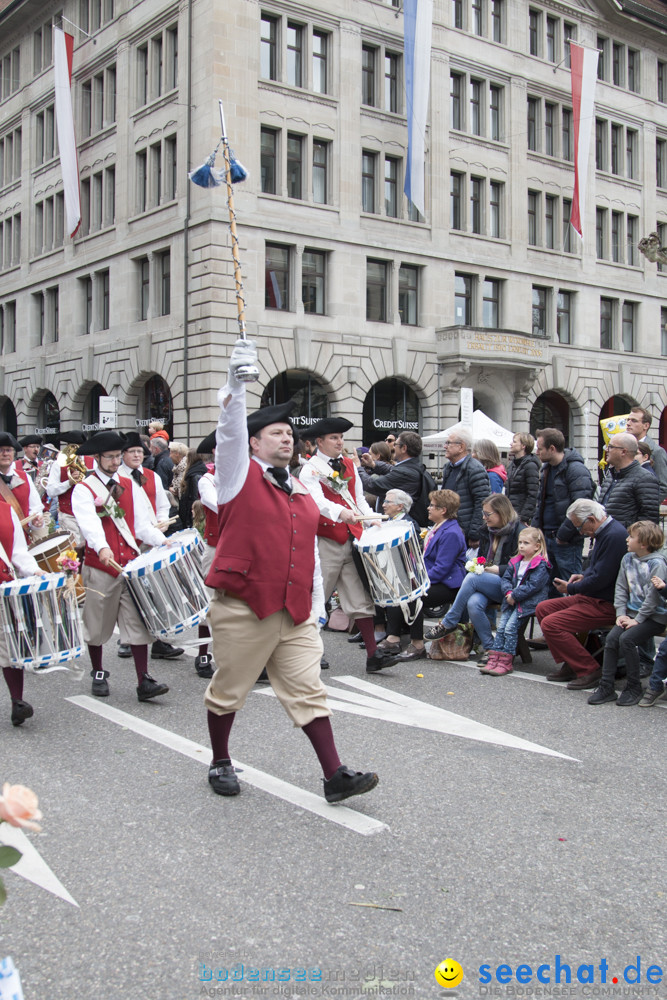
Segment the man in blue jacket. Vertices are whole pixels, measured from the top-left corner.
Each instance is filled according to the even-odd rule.
[[[584,572],[572,574],[567,580],[556,578],[553,582],[561,597],[544,601],[537,605],[536,616],[547,644],[556,664],[562,664],[561,669],[546,676],[548,681],[567,682],[567,687],[574,690],[597,687],[602,674],[600,665],[578,640],[577,634],[597,628],[611,628],[615,623],[614,589],[621,562],[627,551],[627,532],[624,526],[609,516],[602,505],[592,500],[580,499],[567,508],[567,517],[577,532],[594,540],[588,566]]]

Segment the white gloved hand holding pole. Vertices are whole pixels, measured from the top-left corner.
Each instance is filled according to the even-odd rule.
[[[256,381],[259,374],[256,367],[257,351],[255,342],[239,338],[234,345],[230,360],[228,374],[228,386],[236,389],[248,381]]]

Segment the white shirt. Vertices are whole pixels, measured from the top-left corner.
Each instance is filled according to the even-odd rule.
[[[149,498],[144,488],[142,486],[141,491],[147,502],[150,509],[150,516],[153,524],[162,523],[169,519],[170,516],[171,506],[165,490],[162,481],[158,475],[154,474],[156,490],[156,511],[154,512]],[[119,469],[119,475],[132,479],[132,469],[122,463]],[[139,471],[145,475],[143,466],[139,466]]]
[[[72,509],[86,543],[98,553],[101,549],[109,547],[104,531],[102,520],[98,515],[91,490],[83,484],[76,484],[72,494]],[[149,518],[142,498],[143,490],[132,480],[132,494],[134,509],[134,523],[135,539],[139,538],[144,543],[153,546],[165,544],[168,540],[155,526]],[[118,483],[118,474],[111,477],[98,468],[95,474],[105,486],[112,480]]]
[[[217,513],[218,507],[215,483],[213,474],[208,472],[200,478],[198,485],[198,489],[201,502],[209,509]]]
[[[13,549],[11,557],[11,561],[18,572],[18,576],[28,576],[43,572],[32,555],[29,553],[23,529],[20,524],[19,519],[14,510],[10,507],[12,521],[14,532]],[[10,553],[6,553],[8,557]]]
[[[247,478],[250,460],[249,456],[245,384],[233,387],[227,386],[219,390],[217,398],[220,411],[216,434],[214,485],[218,504],[222,505],[233,499],[241,490]],[[317,535],[314,539],[313,612],[317,621],[324,618],[324,598],[323,585],[317,540]],[[269,468],[269,464],[257,460],[263,469]],[[228,396],[232,396],[225,409],[224,401]],[[204,475],[200,481],[200,487],[203,480],[208,478]],[[210,509],[218,509],[214,505]]]
[[[46,487],[46,492],[49,497],[54,498],[63,494],[73,487],[73,485],[67,476],[61,482],[61,475],[62,467],[58,465],[57,459],[54,459],[49,471]],[[95,460],[93,470],[97,470],[97,463]]]
[[[44,514],[42,503],[35,485],[32,479],[28,475],[27,480],[29,488],[29,498],[28,513],[31,517]],[[17,463],[13,462],[5,475],[10,476],[18,476],[16,471]]]
[[[312,495],[319,509],[322,516],[335,522],[339,521],[341,513],[344,509],[351,509],[341,496],[344,506],[329,500],[325,497],[322,487],[321,476],[329,477],[333,470],[329,463],[329,458],[319,451],[303,466],[300,475],[300,481]],[[354,475],[354,491],[357,498],[354,502],[360,513],[372,517],[374,513],[364,497],[363,488],[358,471],[355,466]]]

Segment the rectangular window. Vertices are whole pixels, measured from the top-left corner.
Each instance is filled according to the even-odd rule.
[[[624,302],[622,309],[622,349],[627,352],[634,352],[635,348],[635,319],[636,307],[635,303],[628,302]]]
[[[490,279],[486,278],[483,283],[483,298],[482,302],[483,312],[483,327],[490,329],[498,329],[500,326],[500,292],[501,282],[496,279]]]
[[[494,42],[502,43],[504,39],[505,0],[492,0],[491,12],[492,22],[492,38]]]
[[[557,206],[558,200],[556,196],[545,195],[545,246],[550,249],[556,249],[557,218]]]
[[[302,67],[303,45],[303,28],[299,25],[288,22],[287,27],[287,83],[296,87],[302,87],[303,83]]]
[[[622,251],[623,243],[623,214],[619,212],[611,212],[611,259],[615,262],[623,262],[623,257]]]
[[[637,140],[638,132],[627,128],[626,133],[626,177],[632,179],[636,179],[638,171],[638,157],[637,153],[638,145]]]
[[[489,236],[495,238],[501,238],[501,222],[502,202],[501,204],[503,185],[498,182],[490,182],[489,189]]]
[[[555,138],[556,118],[557,110],[556,105],[546,102],[544,109],[544,152],[548,155],[555,156]]]
[[[607,244],[607,209],[597,208],[596,211],[596,251],[598,259],[605,259],[608,257]]]
[[[158,276],[159,284],[159,314],[163,316],[170,314],[171,308],[171,280],[170,251],[165,251],[157,255]]]
[[[59,340],[59,291],[57,287],[46,289],[46,330],[48,338],[48,342],[55,343]]]
[[[540,286],[532,286],[532,335],[543,338],[547,336],[547,303],[548,289]]]
[[[638,252],[637,248],[639,219],[635,216],[628,215],[626,221],[626,252],[627,264],[630,266],[637,266],[639,262],[638,259]]]
[[[665,62],[658,60],[657,67],[657,98],[659,102],[664,103],[667,101],[667,62]]]
[[[601,170],[607,170],[607,121],[596,118],[595,127],[595,149],[596,169]]]
[[[627,57],[627,85],[629,90],[633,92],[640,92],[640,53],[636,50],[628,48]]]
[[[166,44],[165,75],[165,90],[170,90],[178,87],[178,31],[177,26],[167,29],[165,34]]]
[[[83,301],[85,316],[84,335],[90,335],[93,328],[93,282],[91,277],[88,276],[81,280]]]
[[[176,136],[172,136],[164,139],[164,200],[168,201],[175,200],[177,193],[177,180],[178,176],[177,163],[177,143]]]
[[[328,34],[322,31],[314,30],[312,34],[312,85],[315,92],[324,94],[328,92],[328,75],[327,70],[328,48]]]
[[[151,208],[157,206],[162,202],[162,151],[161,144],[158,143],[150,147],[150,171],[149,194]]]
[[[376,178],[377,154],[370,152],[364,151],[362,157],[362,211],[368,213],[375,213],[376,209]]]
[[[137,75],[137,107],[143,107],[148,101],[149,94],[148,87],[148,44],[143,44],[137,48],[137,57],[136,61]]]
[[[62,246],[64,239],[64,194],[61,192],[55,195],[54,241],[54,245],[58,246]]]
[[[472,0],[472,30],[475,35],[479,36],[483,36],[484,32],[484,15],[483,6],[484,0]]]
[[[608,52],[609,40],[602,36],[598,35],[596,44],[599,52],[597,75],[598,79],[602,80],[606,80],[608,76],[608,69],[607,65],[608,59]]]
[[[473,135],[482,135],[481,107],[481,100],[483,85],[481,81],[477,80],[470,80],[470,130]]]
[[[539,151],[539,129],[538,125],[540,100],[529,97],[527,103],[527,142],[529,150]]]
[[[609,350],[613,349],[613,300],[605,297],[601,297],[600,302],[600,348],[604,350]]]
[[[387,314],[388,270],[388,264],[382,261],[367,259],[366,317],[368,321],[386,322]]]
[[[3,58],[1,66],[0,89],[0,100],[4,101],[13,93],[19,90],[20,86],[20,48],[16,47]]]
[[[89,80],[83,83],[82,87],[81,98],[82,120],[81,118],[82,130],[82,138],[89,137],[92,133],[92,81]]]
[[[398,192],[399,170],[399,160],[392,157],[385,157],[385,164],[384,188],[385,194],[385,214],[390,217],[398,217]]]
[[[625,47],[617,43],[613,43],[612,48],[612,81],[615,86],[624,86],[624,53]]]
[[[399,70],[401,57],[393,53],[385,53],[385,89],[384,102],[385,110],[395,113],[398,113],[400,109],[399,100]]]
[[[572,333],[572,293],[559,290],[557,297],[556,319],[557,323],[557,339],[560,344],[570,344],[572,341],[571,337]]]
[[[564,53],[563,51],[564,60],[564,64],[567,69],[571,68],[571,60],[570,41],[576,42],[576,25],[564,21],[563,25]]]
[[[140,318],[142,321],[147,319],[149,314],[150,296],[150,260],[146,257],[138,261],[139,272],[140,294]]]
[[[85,179],[80,182],[81,203],[81,222],[79,232],[79,236],[85,236],[90,232],[91,210],[91,183],[90,179]]]
[[[369,106],[376,106],[375,88],[376,68],[376,49],[369,46],[362,46],[362,104]]]
[[[656,183],[657,187],[665,187],[667,183],[667,140],[661,139],[656,139]]]
[[[459,230],[463,229],[462,220],[463,174],[452,172],[450,176],[450,227],[454,230]]]
[[[399,269],[399,296],[398,305],[401,324],[406,325],[417,325],[418,321],[418,268],[413,266],[401,265]]]
[[[501,96],[502,88],[497,86],[491,85],[489,89],[489,138],[494,141],[501,141]]]
[[[470,231],[477,234],[482,234],[482,223],[484,188],[484,179],[471,176],[470,183]]]
[[[541,12],[531,8],[529,11],[529,51],[531,55],[537,56],[541,56]]]
[[[104,74],[97,74],[92,81],[92,126],[93,132],[97,132],[102,129],[104,122]]]
[[[561,144],[562,158],[567,161],[573,161],[572,121],[572,111],[566,108],[562,108],[561,113]]]
[[[313,161],[312,165],[313,177],[313,201],[318,204],[326,204],[328,200],[328,153],[329,143],[323,140],[313,139]]]
[[[556,18],[547,16],[546,23],[547,60],[553,63],[557,63],[557,40],[558,22]]]
[[[539,246],[539,227],[540,205],[541,193],[534,191],[528,191],[528,246]]]
[[[661,306],[661,356],[667,356],[667,308]]]
[[[97,275],[100,303],[100,330],[108,330],[110,325],[110,277],[109,270],[104,270]]]
[[[261,189],[263,193],[277,194],[277,131],[267,128],[261,128],[261,149],[260,153],[261,161]]]
[[[117,97],[117,79],[116,66],[111,66],[105,72],[105,101],[104,124],[116,122]]]
[[[463,79],[460,74],[453,73],[450,75],[451,117],[451,128],[461,130],[463,126],[462,121],[462,83]]]
[[[265,307],[270,309],[289,310],[290,306],[290,247],[266,243],[265,270]]]
[[[303,198],[302,191],[303,157],[303,137],[298,135],[288,133],[287,140],[287,196],[291,198],[299,199]]]
[[[260,72],[263,79],[278,80],[277,44],[278,32],[278,19],[262,13],[260,29]]]
[[[154,98],[161,96],[163,89],[163,45],[162,36],[160,35],[151,40],[151,75],[152,81],[151,88],[151,97]]]
[[[136,172],[137,214],[142,213],[146,211],[147,207],[147,153],[145,150],[136,154]]]
[[[611,163],[610,165],[611,173],[618,175],[622,174],[623,158],[623,128],[619,125],[611,124]]]
[[[302,300],[305,313],[323,315],[325,311],[325,276],[326,254],[320,251],[310,250],[304,250],[302,258]]]
[[[96,231],[100,230],[102,226],[103,208],[103,194],[102,190],[103,182],[103,174],[100,172],[93,175],[91,187],[91,231]]]
[[[463,0],[452,0],[451,6],[453,27],[460,29],[463,29]]]
[[[471,326],[473,321],[473,284],[474,280],[473,276],[456,273],[455,278],[454,319],[454,325]]]
[[[36,115],[35,121],[36,149],[36,155],[37,163],[41,164],[51,159],[55,156],[56,150],[54,105],[50,105]]]

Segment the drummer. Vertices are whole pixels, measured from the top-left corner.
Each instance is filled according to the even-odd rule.
[[[204,550],[202,558],[202,568],[205,579],[210,570],[219,536],[218,507],[214,476],[212,472],[208,472],[199,479],[198,486],[199,496],[204,512]],[[196,673],[201,677],[210,679],[214,673],[213,657],[208,651],[208,642],[200,642],[195,664]],[[201,455],[209,455],[215,451],[215,430],[201,442],[197,449],[197,453]],[[210,631],[207,624],[200,624],[198,633],[200,640],[210,639]],[[214,591],[207,588],[211,597]]]
[[[373,673],[396,662],[392,656],[377,647],[374,623],[374,606],[367,588],[367,581],[351,540],[361,537],[363,526],[373,525],[373,512],[364,497],[362,484],[355,466],[350,458],[343,458],[344,433],[354,425],[346,418],[333,417],[322,419],[309,428],[310,435],[317,445],[317,452],[301,469],[300,480],[313,497],[321,514],[318,527],[319,549],[326,600],[337,590],[343,613],[355,623],[361,633],[366,650],[366,672]],[[348,485],[344,495],[336,491],[337,482],[346,480]],[[368,518],[364,523],[357,520],[358,513]]]
[[[61,530],[69,532],[73,538],[74,548],[83,549],[84,542],[72,510],[72,491],[75,484],[83,480],[84,474],[78,469],[72,466],[72,458],[69,465],[64,463],[64,454],[61,459],[53,462],[51,466],[46,484],[46,492],[49,497],[58,499],[58,523]],[[75,430],[61,433],[60,438],[61,445],[71,445],[77,448],[87,440],[86,434],[81,431]],[[81,460],[89,472],[93,470],[95,459],[91,456],[82,456]],[[77,451],[72,449],[74,455]]]
[[[7,583],[15,577],[12,565],[20,577],[37,576],[41,577],[45,575],[27,549],[26,540],[17,515],[9,504],[3,503],[0,506],[0,583]],[[13,726],[18,727],[27,719],[33,716],[34,712],[32,705],[23,700],[24,669],[9,666],[9,654],[3,634],[0,631],[0,663],[5,681],[9,690],[12,704],[11,719]]]
[[[168,686],[156,682],[148,673],[148,644],[152,639],[139,615],[124,578],[112,564],[123,567],[140,553],[137,538],[155,547],[168,541],[163,534],[149,519],[139,485],[132,480],[118,475],[123,449],[126,443],[124,436],[114,431],[101,431],[79,447],[79,454],[94,455],[97,464],[93,473],[73,488],[71,506],[86,544],[82,575],[86,596],[83,612],[84,634],[92,664],[92,695],[99,697],[109,696],[108,671],[103,669],[103,646],[111,637],[114,627],[118,623],[121,642],[130,645],[138,680],[137,693],[140,702],[168,693]]]
[[[140,488],[142,501],[151,523],[163,531],[167,529],[170,513],[170,503],[161,480],[153,471],[143,466],[145,454],[139,433],[132,431],[124,435],[126,441],[122,455],[122,462],[118,475],[133,479]],[[151,659],[172,659],[182,656],[185,650],[157,638],[151,645]],[[122,658],[128,658],[132,655],[129,644],[119,643],[117,655]],[[143,543],[140,550],[145,551],[151,547]]]
[[[34,484],[24,469],[22,463],[16,461],[16,452],[20,450],[20,445],[14,436],[7,432],[0,432],[0,501],[10,504],[20,521],[25,521],[29,516],[31,521],[24,526],[25,535],[35,542],[47,535],[41,500]]]

